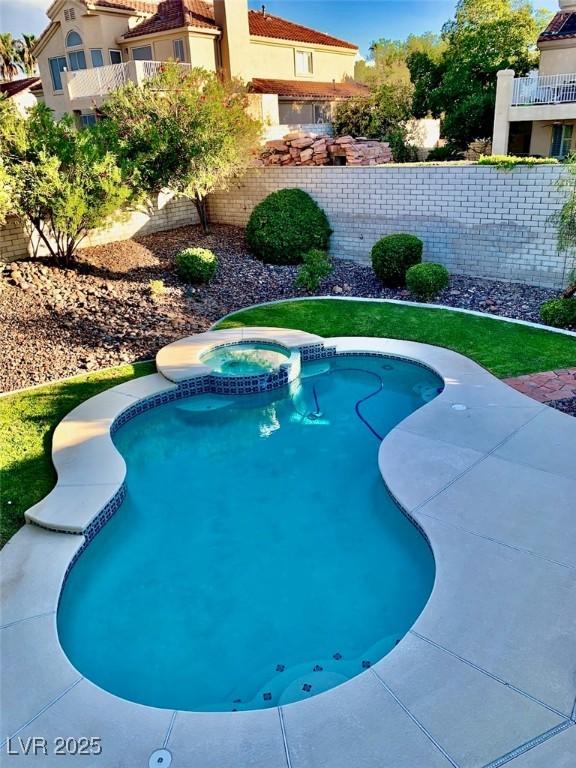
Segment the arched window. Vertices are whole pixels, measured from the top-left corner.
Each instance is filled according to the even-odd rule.
[[[67,34],[66,41],[66,47],[70,48],[73,47],[77,47],[82,46],[83,42],[81,37],[76,31],[72,30]]]
[[[86,59],[84,51],[80,47],[83,43],[82,39],[79,33],[71,29],[66,36],[66,47],[74,50],[69,50],[68,53],[69,69],[72,71],[82,70],[86,69]]]

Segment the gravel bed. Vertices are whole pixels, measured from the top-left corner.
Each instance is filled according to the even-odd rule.
[[[7,391],[129,361],[153,358],[160,347],[177,338],[208,329],[212,322],[229,312],[255,303],[304,295],[293,286],[298,268],[263,265],[248,254],[242,229],[216,225],[207,236],[196,225],[125,241],[81,250],[78,268],[66,269],[38,260],[3,265],[0,276],[0,325],[3,343],[0,352],[0,390]],[[555,295],[553,290],[453,275],[448,289],[439,296],[437,303],[537,322],[541,302]],[[336,259],[333,273],[324,282],[318,294],[346,295],[373,298],[410,298],[405,290],[386,289],[379,284],[369,266]],[[174,273],[173,258],[181,248],[193,245],[211,248],[221,259],[218,273],[208,286],[196,289],[183,284]],[[166,294],[155,299],[150,292],[150,280],[163,280]]]
[[[576,397],[564,399],[561,400],[551,401],[547,403],[549,406],[554,408],[566,414],[576,417]]]

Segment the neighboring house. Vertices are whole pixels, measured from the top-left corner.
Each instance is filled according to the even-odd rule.
[[[509,154],[564,158],[576,150],[576,0],[559,0],[560,9],[538,40],[540,55],[539,71],[532,73],[527,77],[515,78],[513,70],[503,70],[498,73],[498,80],[493,138],[493,154]]]
[[[367,92],[365,87],[353,82],[354,61],[359,49],[355,45],[270,14],[264,8],[260,11],[248,10],[247,0],[165,0],[161,2],[134,0],[56,0],[48,9],[50,24],[40,37],[34,49],[43,82],[46,103],[58,116],[74,111],[80,123],[87,124],[96,120],[96,110],[109,92],[128,81],[140,82],[155,73],[165,60],[175,59],[186,65],[221,71],[228,77],[239,77],[250,85],[252,109],[268,126],[329,123],[335,102]]]
[[[28,77],[0,83],[0,94],[3,96],[12,100],[21,114],[25,115],[28,109],[35,106],[38,102],[42,100],[42,94],[41,81],[39,77]]]

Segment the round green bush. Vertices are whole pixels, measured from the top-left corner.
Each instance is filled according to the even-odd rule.
[[[184,249],[177,254],[175,259],[177,272],[181,279],[189,283],[204,283],[209,281],[214,275],[218,266],[218,258],[212,251],[198,247]]]
[[[420,263],[422,259],[423,244],[421,240],[412,234],[393,234],[384,237],[377,241],[373,247],[371,253],[372,266],[378,278],[387,285],[394,286],[404,285],[407,271],[412,266]]]
[[[540,317],[545,324],[553,327],[564,328],[576,327],[576,297],[571,298],[561,298],[548,300],[541,305],[540,312]]]
[[[305,253],[313,249],[327,250],[329,238],[332,231],[325,213],[307,193],[299,189],[284,189],[271,194],[255,207],[250,217],[246,231],[247,242],[255,255],[265,262],[276,264],[297,264],[302,262]]]
[[[428,301],[435,297],[439,292],[447,287],[449,283],[449,272],[443,265],[435,263],[420,263],[409,268],[406,274],[406,286],[412,295],[423,301]]]

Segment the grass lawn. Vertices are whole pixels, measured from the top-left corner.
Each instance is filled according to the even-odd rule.
[[[220,323],[221,328],[245,325],[264,325],[297,328],[325,336],[386,336],[429,343],[453,349],[470,357],[501,378],[534,372],[576,366],[576,338],[495,320],[450,311],[370,302],[329,300],[297,301],[244,310]],[[0,471],[2,475],[0,494],[0,544],[5,543],[24,522],[24,511],[48,494],[57,479],[50,460],[52,432],[59,421],[79,403],[112,386],[155,371],[154,363],[139,363],[102,371],[0,398]]]
[[[152,362],[126,365],[5,396],[0,399],[0,473],[2,477],[0,492],[0,545],[4,544],[24,523],[24,512],[47,494],[55,484],[56,474],[51,462],[51,438],[55,427],[64,416],[81,402],[109,388],[134,378],[155,372],[155,366]]]
[[[452,311],[372,302],[344,301],[327,299],[298,301],[269,305],[241,311],[222,321],[217,327],[226,328],[241,326],[270,326],[294,328],[325,336],[381,336],[427,343],[448,348],[468,356],[500,378],[576,366],[576,338],[548,331]]]

